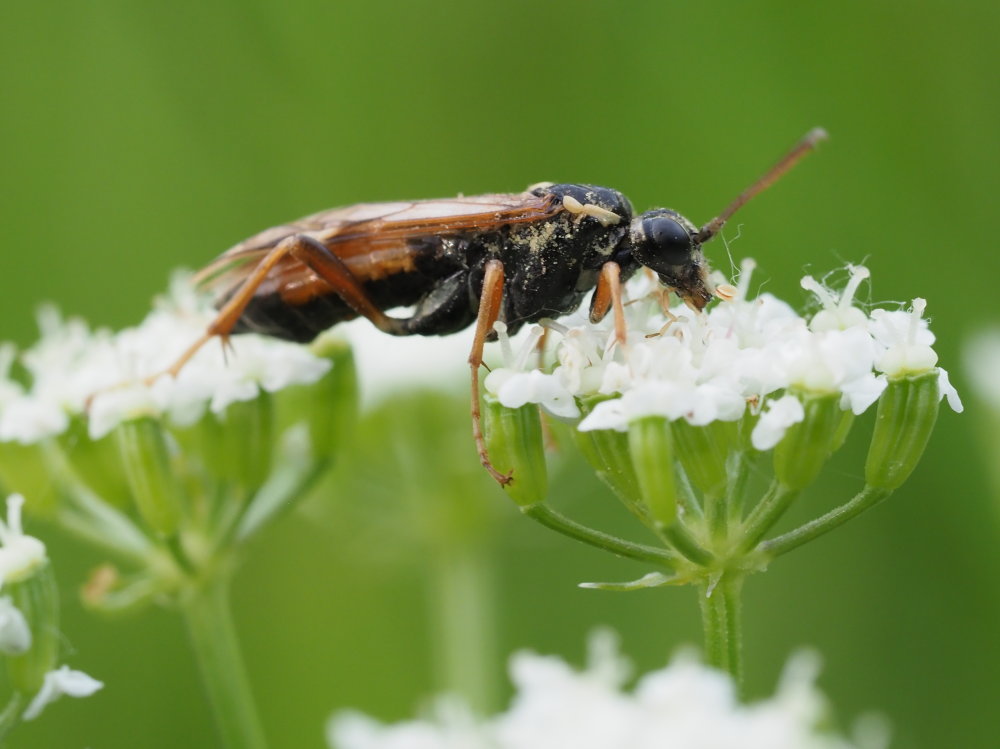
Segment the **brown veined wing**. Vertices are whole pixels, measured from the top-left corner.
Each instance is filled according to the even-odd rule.
[[[374,280],[407,268],[413,261],[410,243],[423,237],[488,232],[509,224],[534,221],[549,217],[563,208],[551,195],[525,192],[402,202],[366,203],[328,210],[282,225],[267,229],[233,246],[195,276],[195,282],[220,300],[228,298],[253,271],[257,264],[286,237],[302,233],[319,241],[347,265],[360,282]],[[300,303],[329,291],[328,285],[304,264],[290,256],[279,261],[261,285],[257,294],[279,293],[287,302]]]

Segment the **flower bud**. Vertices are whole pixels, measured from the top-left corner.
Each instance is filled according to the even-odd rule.
[[[177,530],[179,524],[184,493],[180,481],[172,467],[166,437],[159,421],[151,417],[141,417],[119,423],[114,430],[129,487],[139,512],[150,529],[164,537],[172,536]]]
[[[507,408],[487,393],[484,397],[484,425],[487,449],[493,466],[502,473],[512,473],[514,479],[504,487],[509,496],[522,508],[543,502],[546,498],[548,486],[543,437],[539,409],[535,404],[527,404],[518,408]]]
[[[57,441],[68,463],[83,482],[99,497],[113,506],[126,507],[130,500],[129,487],[121,469],[119,448],[114,438],[110,434],[92,440],[88,434],[88,426],[85,419],[77,417],[70,420],[67,430],[57,437]]]
[[[11,687],[26,694],[32,694],[40,688],[47,673],[57,666],[61,638],[58,623],[58,592],[51,566],[46,563],[27,578],[12,584],[4,584],[4,590],[15,608],[20,612],[30,631],[30,647],[19,655],[5,655]]]
[[[906,480],[919,462],[934,426],[938,414],[940,398],[938,370],[934,369],[919,375],[891,378],[879,401],[874,429],[865,468],[865,480],[870,486],[894,491]]]
[[[80,591],[80,599],[88,609],[108,616],[138,613],[157,600],[161,600],[170,589],[171,580],[167,577],[161,578],[154,575],[140,574],[125,578],[113,564],[104,563],[91,571]]]
[[[322,335],[311,346],[312,353],[331,361],[333,365],[329,371],[314,383],[286,388],[277,394],[277,428],[280,433],[300,422],[308,423],[312,460],[329,460],[349,437],[358,420],[358,379],[353,351],[348,343],[339,337]]]
[[[248,495],[260,487],[268,477],[272,465],[275,442],[274,437],[274,400],[271,394],[262,390],[255,399],[231,403],[219,417],[222,427],[224,456],[223,460],[228,478],[245,489]]]
[[[640,499],[640,492],[629,452],[628,437],[627,433],[606,429],[574,432],[574,439],[581,452],[596,474],[631,509]]]
[[[630,510],[641,515],[643,511],[637,504],[640,500],[640,491],[629,450],[628,433],[610,429],[599,429],[583,431],[573,429],[574,438],[580,450],[599,478],[607,484]],[[607,398],[597,397],[581,399],[581,409],[585,415],[590,413],[596,405]]]
[[[703,426],[693,426],[684,419],[677,419],[671,423],[674,449],[680,462],[692,484],[707,496],[719,497],[725,490],[728,478],[726,463],[731,451],[736,448],[738,440],[738,422],[715,421]]]
[[[855,420],[855,415],[850,409],[841,411],[841,420],[833,437],[831,445],[831,454],[837,452],[845,443]]]
[[[791,425],[782,439],[774,449],[774,466],[776,478],[787,490],[802,490],[813,482],[837,445],[837,441],[842,437],[844,420],[839,404],[840,394],[817,394],[801,393],[804,416],[802,420]]]
[[[631,457],[641,496],[653,519],[661,526],[670,527],[677,517],[677,492],[674,473],[671,426],[665,417],[650,416],[632,421],[629,426],[628,441]]]

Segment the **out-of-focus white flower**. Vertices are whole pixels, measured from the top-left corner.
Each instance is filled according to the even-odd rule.
[[[330,746],[341,749],[497,749],[487,728],[479,722],[465,703],[455,698],[442,697],[433,702],[425,719],[405,722],[388,727],[358,711],[343,711],[330,720],[327,730]]]
[[[14,604],[9,596],[1,596],[0,601],[0,653],[7,655],[19,655],[25,652],[30,648],[32,641],[31,630],[23,614]]]
[[[10,379],[10,374],[11,368],[15,361],[17,353],[14,345],[10,343],[2,343],[0,346],[0,409],[6,404],[15,400],[22,396],[23,392],[23,388],[17,383]]]
[[[966,373],[977,395],[995,410],[1000,411],[1000,329],[995,328],[980,332],[969,341],[965,348]]]
[[[32,720],[39,716],[43,709],[63,695],[74,697],[88,697],[103,687],[103,683],[93,678],[81,671],[70,669],[66,664],[57,669],[49,672],[45,675],[42,686],[26,709],[23,715],[23,720]]]
[[[333,749],[563,749],[607,749],[612,746],[639,749],[850,749],[857,746],[825,730],[828,716],[825,700],[816,688],[817,660],[807,654],[794,657],[786,668],[774,697],[751,704],[741,704],[729,676],[701,665],[691,654],[680,654],[666,667],[643,676],[632,692],[623,689],[629,669],[606,634],[596,647],[592,645],[588,668],[579,672],[559,659],[520,652],[511,659],[511,673],[517,691],[510,707],[505,713],[476,722],[467,711],[452,706],[425,719],[387,726],[353,713],[334,716],[328,727],[328,739]]]
[[[105,330],[91,330],[79,319],[63,319],[54,308],[46,307],[39,313],[40,340],[21,356],[31,381],[25,389],[9,380],[10,348],[0,350],[0,441],[34,442],[64,432],[73,416],[89,410],[89,431],[94,440],[106,434],[121,421],[146,416],[167,416],[182,426],[196,421],[208,408],[218,414],[234,402],[255,399],[262,391],[273,392],[291,385],[314,383],[330,369],[330,360],[312,354],[308,347],[272,338],[248,334],[233,335],[225,352],[219,342],[210,341],[187,363],[176,378],[164,375],[149,384],[145,380],[166,370],[207,329],[215,314],[208,301],[195,293],[187,277],[179,274],[171,284],[171,291],[138,326],[115,333]]]
[[[7,497],[7,522],[0,521],[0,585],[21,581],[29,577],[47,562],[45,543],[34,537],[23,533],[21,518],[21,510],[25,499],[17,493]]]

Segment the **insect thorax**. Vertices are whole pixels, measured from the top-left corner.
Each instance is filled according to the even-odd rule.
[[[620,259],[618,251],[623,246],[632,215],[632,206],[625,196],[613,189],[581,184],[557,184],[538,188],[537,194],[551,194],[555,200],[578,206],[601,209],[590,212],[566,209],[543,221],[511,225],[503,236],[497,238],[491,252],[502,260],[507,271],[504,312],[508,325],[515,329],[525,322],[534,322],[545,317],[557,317],[576,310],[587,293],[593,289],[602,266],[610,260],[623,261],[623,275],[630,276],[637,266],[628,256]]]

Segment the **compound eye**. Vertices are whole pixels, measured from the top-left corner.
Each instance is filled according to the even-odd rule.
[[[661,263],[669,265],[683,265],[689,263],[693,245],[692,238],[686,229],[678,222],[668,217],[659,216],[647,219],[643,223],[643,229],[647,239],[652,245],[657,258]]]

